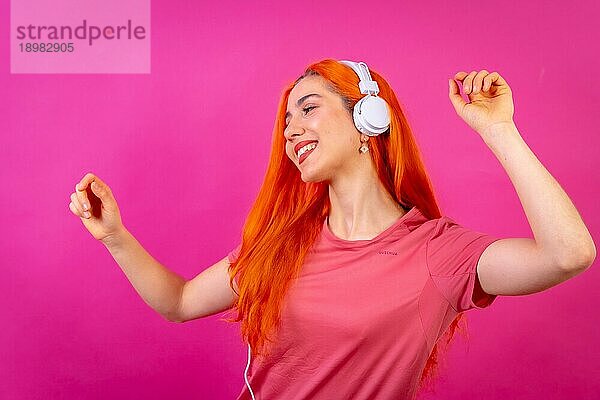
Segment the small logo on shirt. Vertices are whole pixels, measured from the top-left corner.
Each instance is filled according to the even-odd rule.
[[[398,255],[398,253],[396,252],[389,251],[385,250],[381,250],[377,252],[379,253],[377,254],[392,255]]]

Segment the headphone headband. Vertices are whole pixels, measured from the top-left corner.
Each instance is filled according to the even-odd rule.
[[[351,67],[359,77],[360,81],[359,83],[359,87],[361,94],[368,94],[377,95],[379,92],[379,88],[377,82],[372,79],[370,72],[366,63],[362,62],[355,62],[347,60],[340,60],[340,62]]]

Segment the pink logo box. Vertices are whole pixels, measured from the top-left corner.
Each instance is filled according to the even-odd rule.
[[[75,0],[11,0],[11,73],[150,73],[150,0],[105,0],[98,2]]]

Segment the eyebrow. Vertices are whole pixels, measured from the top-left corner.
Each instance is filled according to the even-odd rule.
[[[317,97],[322,98],[322,96],[316,93],[312,93],[301,97],[302,98],[299,98],[296,104],[297,104],[297,107],[300,107],[305,100],[312,96],[316,96]],[[290,112],[286,112],[285,117],[285,119],[287,122],[287,118],[291,116],[291,114]]]

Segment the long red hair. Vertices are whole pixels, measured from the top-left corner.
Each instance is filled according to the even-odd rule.
[[[265,177],[259,192],[243,226],[241,246],[238,259],[229,266],[230,285],[234,291],[233,280],[237,275],[239,297],[233,307],[238,313],[237,317],[224,320],[228,322],[241,322],[242,337],[251,347],[253,355],[257,357],[270,355],[269,344],[274,342],[280,319],[280,311],[290,284],[299,276],[306,255],[320,234],[326,217],[330,210],[327,182],[303,182],[298,168],[287,156],[285,150],[286,140],[284,136],[285,118],[288,97],[293,87],[306,76],[319,75],[327,81],[329,89],[341,96],[350,115],[354,104],[363,97],[358,88],[358,76],[351,68],[333,59],[324,59],[307,67],[303,74],[283,90],[274,124],[270,157]],[[390,108],[391,121],[389,133],[369,138],[370,154],[374,161],[379,178],[394,200],[408,209],[415,206],[429,219],[440,218],[441,214],[417,144],[402,108],[389,84],[374,70],[370,69],[371,75],[380,88],[379,96],[386,100]],[[420,377],[420,390],[430,386],[437,373],[439,362],[438,354],[441,346],[443,355],[447,347],[464,317],[461,312],[433,348]]]

